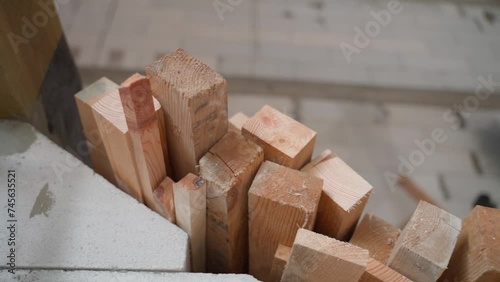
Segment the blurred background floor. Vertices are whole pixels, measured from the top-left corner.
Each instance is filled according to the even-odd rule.
[[[243,112],[251,116],[266,103],[292,116],[318,132],[315,155],[325,149],[331,149],[371,183],[375,189],[366,209],[400,226],[409,218],[417,203],[399,188],[393,189],[384,176],[388,173],[398,173],[398,165],[415,157],[417,150],[423,151],[417,144],[431,139],[433,130],[442,129],[447,139],[415,165],[411,175],[422,187],[448,210],[462,218],[468,213],[478,195],[484,192],[500,205],[500,124],[499,97],[496,93],[463,111],[449,111],[456,104],[470,103],[474,91],[481,83],[479,77],[500,81],[500,7],[487,1],[481,3],[440,1],[412,2],[400,1],[401,13],[391,15],[391,20],[362,48],[347,61],[340,47],[343,42],[355,46],[356,27],[363,29],[374,18],[373,14],[387,9],[388,1],[353,0],[319,1],[225,1],[189,1],[73,0],[59,6],[62,21],[68,41],[81,72],[84,83],[90,83],[103,75],[119,83],[133,72],[144,72],[144,67],[160,56],[179,48],[184,48],[227,77],[229,82],[229,113]],[[225,3],[227,10],[220,17],[213,3]],[[492,92],[500,92],[499,84]]]

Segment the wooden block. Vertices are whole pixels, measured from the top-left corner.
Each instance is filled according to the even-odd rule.
[[[120,189],[137,199],[138,201],[143,202],[142,189],[141,189],[139,176],[135,164],[135,159],[131,152],[133,152],[132,141],[126,120],[118,88],[108,93],[91,106],[99,132],[100,137],[103,143],[116,179],[117,185]],[[156,116],[160,116],[161,108],[159,103],[153,99]]]
[[[135,162],[134,164],[137,172],[144,200],[147,206],[158,213],[162,210],[155,198],[153,191],[167,175],[161,140],[159,125],[154,107],[154,103],[149,81],[146,77],[136,73],[123,82],[119,88],[119,92],[131,141],[131,152]]]
[[[334,281],[343,282],[358,281],[365,271],[369,258],[369,252],[354,245],[344,242],[310,231],[304,229],[300,229],[293,244],[289,261],[286,265],[281,281],[304,281],[327,282]]]
[[[425,282],[436,281],[447,267],[461,228],[461,220],[445,211],[421,200],[410,220],[402,231],[390,256],[387,265],[412,280],[418,282],[420,281]]]
[[[463,221],[463,225],[447,270],[440,279],[442,281],[473,281],[477,282],[496,281],[500,281],[500,210],[481,206],[476,206]]]
[[[359,282],[411,282],[411,280],[407,278],[403,275],[397,272],[380,262],[370,257],[368,263],[367,267]]]
[[[171,222],[176,224],[176,218],[174,198],[174,182],[170,177],[166,177],[159,185],[154,191],[155,199],[159,204],[156,206],[162,207],[158,213]]]
[[[146,67],[146,73],[150,80],[153,94],[159,101],[163,108],[166,123],[169,154],[173,172],[174,180],[178,180],[190,173],[199,174],[196,167],[199,160],[227,131],[228,127],[227,104],[227,84],[224,78],[199,60],[189,55],[184,50],[180,49],[165,56]]]
[[[135,198],[142,203],[143,199],[139,177],[136,171],[135,162],[133,154],[132,142],[128,129],[118,89],[109,93],[104,97],[92,106],[93,111],[100,134],[101,138],[103,142],[116,178],[118,187],[125,192]]]
[[[308,171],[316,165],[324,161],[335,157],[335,155],[330,151],[332,150],[327,149],[320,154],[314,158],[301,169],[301,171],[306,172]]]
[[[241,133],[241,130],[244,124],[248,121],[249,117],[244,114],[245,113],[239,112],[229,118],[229,126],[228,130],[234,131],[240,133]]]
[[[309,162],[313,151],[316,138],[316,132],[275,109],[266,105],[246,122],[242,129],[242,134],[259,145],[264,149],[265,159],[295,169],[299,169]]]
[[[207,263],[208,272],[219,273],[241,273],[247,271],[248,245],[248,190],[264,158],[263,150],[256,144],[236,132],[228,132],[223,138],[218,141],[200,161],[200,176],[207,180],[207,257],[210,258]]]
[[[399,228],[394,226],[380,218],[370,213],[367,213],[359,224],[355,230],[350,242],[369,251],[371,257],[385,265],[399,236],[400,232]]]
[[[277,282],[281,281],[281,277],[282,277],[285,266],[289,259],[291,252],[291,247],[286,246],[281,244],[279,244],[279,245],[274,256],[269,277],[266,281],[271,282]]]
[[[92,105],[104,97],[108,93],[118,88],[118,85],[107,78],[103,77],[79,92],[74,96],[82,125],[84,135],[87,139],[89,151],[93,169],[99,174],[115,185],[117,184],[107,153],[99,132],[95,118],[92,111]]]
[[[292,246],[298,228],[312,229],[316,218],[317,208],[323,183],[321,179],[277,164],[266,160],[261,166],[253,182],[249,192],[249,273],[261,281],[268,277],[275,252],[279,244]]]
[[[306,165],[304,170],[308,173],[324,180],[323,190],[318,209],[318,213],[314,230],[324,235],[341,240],[348,240],[352,234],[360,216],[367,202],[373,187],[337,156],[332,154],[324,156],[323,160],[313,165]]]
[[[206,251],[205,247],[206,235],[206,180],[193,174],[189,174],[174,185],[174,195],[175,209],[177,225],[187,233],[190,241],[191,259],[191,267],[193,272],[205,272],[205,257]]]

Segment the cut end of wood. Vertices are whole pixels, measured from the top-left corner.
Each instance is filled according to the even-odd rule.
[[[317,133],[304,125],[296,121],[290,117],[267,105],[266,105],[246,122],[243,126],[242,131],[243,135],[260,145],[264,150],[266,159],[279,164],[296,169],[303,167],[310,159],[313,151]]]
[[[121,100],[118,88],[117,88],[106,95],[92,106],[93,109],[98,112],[101,116],[105,118],[119,130],[123,133],[126,133],[128,130],[128,126],[125,117],[124,111]],[[109,128],[108,130],[114,130]]]
[[[260,167],[250,189],[249,193],[273,201],[282,205],[289,205],[300,209],[311,214],[315,214],[317,209],[317,204],[319,200],[323,183],[321,179],[269,161],[265,161]]]
[[[293,244],[290,258],[285,268],[283,276],[281,281],[358,281],[364,273],[369,260],[369,252],[354,245],[344,242],[304,229],[300,229]]]
[[[177,50],[164,56],[146,67],[147,72],[163,78],[163,79],[180,93],[189,97],[193,96],[201,92],[211,89],[216,85],[225,84],[226,82],[224,78],[200,60],[190,55],[182,49]]]
[[[120,85],[119,90],[121,100],[128,127],[132,129],[139,129],[144,128],[154,122],[157,116],[155,110],[153,98],[151,89],[149,79],[142,75],[135,73],[127,79]]]
[[[174,196],[173,191],[175,182],[170,178],[166,177],[154,191],[154,194],[157,201],[158,205],[162,207],[160,214],[172,223],[176,223],[175,211]]]
[[[338,156],[330,155],[321,162],[311,167],[308,172],[313,175],[324,180],[323,192],[332,199],[345,211],[349,212],[362,202],[366,202],[366,199],[370,194],[373,189],[373,186],[367,182],[364,178],[357,173]]]
[[[388,260],[388,265],[392,268],[409,278],[416,281],[436,281],[447,267],[461,228],[461,220],[453,215],[439,208],[424,201],[420,201],[413,215],[401,233],[391,254]]]
[[[196,190],[202,187],[206,184],[206,180],[204,179],[203,178],[191,173],[188,174],[177,183],[180,184],[187,189],[194,190]]]

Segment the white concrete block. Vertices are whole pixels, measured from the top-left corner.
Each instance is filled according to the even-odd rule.
[[[79,269],[160,271],[177,272],[189,270],[188,237],[182,230],[114,186],[70,154],[36,131],[28,124],[10,121],[0,121],[0,135],[2,139],[0,146],[0,180],[2,193],[7,194],[7,170],[16,170],[16,195],[15,216],[17,228],[16,239],[16,268],[43,268],[72,270]],[[0,238],[7,238],[9,230],[0,227]],[[7,211],[7,199],[2,196],[1,209]],[[7,223],[7,212],[0,214],[0,222]],[[7,254],[7,244],[0,244],[0,253]]]
[[[172,273],[158,272],[110,271],[86,271],[82,270],[72,271],[50,270],[19,270],[13,275],[4,270],[0,270],[0,280],[5,281],[12,281],[35,282],[39,281],[62,282],[79,282],[83,281],[102,282],[134,282],[138,281],[145,282],[183,282],[187,281],[208,282],[248,282],[259,281],[249,275],[237,274],[213,274],[191,273]]]

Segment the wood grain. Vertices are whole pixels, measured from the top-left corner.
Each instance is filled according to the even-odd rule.
[[[100,135],[105,147],[119,188],[142,203],[143,197],[139,177],[136,170],[134,157],[132,153],[134,149],[131,147],[132,141],[128,129],[118,89],[115,89],[106,95],[92,106],[93,113],[99,130]]]
[[[233,131],[240,133],[243,126],[249,119],[249,117],[244,114],[245,113],[239,112],[230,117],[229,120],[229,125],[228,130]]]
[[[411,282],[411,280],[380,262],[370,257],[368,262],[367,267],[364,273],[358,282]]]
[[[331,151],[332,150],[327,149],[314,158],[301,169],[301,171],[306,172],[318,164],[326,160],[336,157]]]
[[[316,213],[323,183],[322,179],[277,164],[266,160],[261,166],[253,182],[249,192],[249,273],[258,279],[263,280],[268,277],[275,252],[279,244],[292,246],[298,228],[312,229],[316,217]]]
[[[131,76],[122,83],[119,88],[119,92],[130,137],[132,154],[136,171],[140,184],[143,197],[146,205],[158,213],[162,210],[154,196],[153,191],[167,175],[163,151],[162,148],[159,124],[154,107],[154,103],[149,81],[146,77],[136,73]]]
[[[463,225],[450,261],[449,266],[439,281],[467,281],[473,282],[500,281],[500,210],[481,206],[475,206],[468,216],[463,221]]]
[[[191,262],[191,267],[193,272],[205,272],[206,256],[205,258],[206,250],[205,245],[206,239],[206,180],[193,174],[189,174],[174,185],[174,196],[176,219],[177,225],[186,232],[190,240]]]
[[[371,193],[373,187],[342,160],[337,156],[325,153],[325,155],[319,157],[322,161],[315,160],[315,164],[306,165],[303,170],[308,173],[324,180],[323,190],[319,205],[317,218],[314,230],[324,235],[341,240],[348,240],[352,234]]]
[[[291,252],[291,247],[286,246],[281,244],[279,244],[279,245],[274,256],[269,276],[267,280],[264,281],[271,282],[277,282],[281,281],[281,277],[282,277],[285,266],[289,259]]]
[[[356,228],[352,237],[349,242],[369,251],[371,257],[383,264],[387,262],[391,252],[395,245],[401,231],[396,227],[376,216],[368,212]]]
[[[290,257],[283,274],[281,281],[285,282],[292,281],[307,281],[324,282],[336,281],[343,282],[358,281],[364,273],[369,259],[369,255],[368,251],[351,244],[347,243],[304,229],[300,229],[293,244]]]
[[[94,171],[106,178],[108,181],[116,186],[117,182],[110,163],[106,149],[100,135],[96,121],[92,111],[92,106],[101,99],[108,93],[118,88],[118,85],[107,78],[103,77],[79,92],[74,96],[82,125],[84,135],[86,139]]]
[[[461,228],[461,220],[445,211],[421,200],[410,220],[402,231],[390,256],[387,265],[412,280],[418,282],[425,282],[436,281],[447,267]]]
[[[170,161],[172,167],[174,180],[178,180],[190,173],[198,174],[197,164],[201,157],[227,132],[228,126],[227,103],[227,84],[224,78],[198,59],[180,49],[163,57],[146,67],[146,73],[150,80],[153,93],[162,106],[164,112],[166,127],[168,132],[167,136]]]
[[[263,150],[257,145],[236,132],[228,132],[223,138],[218,141],[200,161],[200,176],[207,180],[207,257],[211,258],[207,261],[207,268],[209,272],[218,273],[242,273],[247,271],[248,245],[248,191],[256,173],[264,158]]]
[[[159,184],[159,186],[154,190],[155,200],[157,203],[156,207],[160,207],[160,210],[157,212],[172,223],[176,223],[176,218],[174,196],[174,182],[171,178],[167,177]]]
[[[299,169],[310,161],[316,139],[316,132],[275,109],[266,105],[247,121],[242,128],[242,134],[259,145],[264,149],[265,159],[282,165],[290,168]]]

